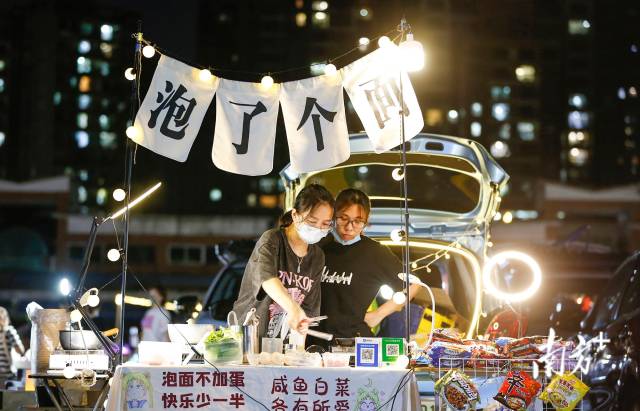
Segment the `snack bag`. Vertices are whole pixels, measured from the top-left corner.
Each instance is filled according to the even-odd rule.
[[[526,410],[533,400],[541,388],[541,384],[534,379],[525,372],[521,371],[510,371],[504,381],[494,399],[512,410]]]
[[[435,392],[439,394],[445,404],[457,411],[463,411],[474,410],[476,404],[480,399],[478,391],[474,384],[468,376],[454,369],[448,371],[445,375],[436,382],[435,387]]]
[[[438,341],[451,343],[462,344],[462,340],[464,333],[452,328],[444,329],[443,327],[438,329],[434,329],[433,334],[433,340],[434,342]]]
[[[543,391],[540,397],[543,401],[551,403],[556,410],[561,411],[568,411],[573,410],[586,394],[590,388],[577,377],[569,372],[565,372],[564,374],[555,376]]]
[[[471,347],[457,344],[438,341],[433,343],[427,351],[426,355],[429,359],[429,365],[436,367],[440,366],[449,367],[461,367],[464,365],[464,361],[471,358]]]

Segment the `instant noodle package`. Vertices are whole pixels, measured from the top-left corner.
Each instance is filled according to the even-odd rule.
[[[507,375],[498,392],[494,399],[512,410],[526,410],[535,398],[541,388],[541,384],[524,371],[510,371]]]
[[[445,375],[436,382],[435,387],[435,391],[442,399],[445,404],[457,411],[463,411],[474,410],[476,404],[480,399],[478,391],[476,387],[469,377],[463,373],[453,369],[448,371]]]
[[[574,409],[589,390],[589,387],[585,384],[577,377],[569,372],[555,376],[543,391],[540,397],[543,401],[550,402],[557,411],[568,411]]]

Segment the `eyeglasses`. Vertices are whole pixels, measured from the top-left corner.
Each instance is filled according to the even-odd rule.
[[[355,218],[357,219],[351,219],[347,216],[345,215],[341,215],[336,217],[336,223],[341,226],[346,226],[351,223],[354,229],[361,229],[365,226],[367,222],[361,219]]]

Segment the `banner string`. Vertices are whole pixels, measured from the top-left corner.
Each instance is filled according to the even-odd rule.
[[[396,28],[372,39],[365,45],[358,45],[335,57],[324,60],[324,62],[313,63],[308,65],[295,67],[281,70],[262,72],[232,69],[213,66],[206,66],[199,64],[195,64],[187,59],[177,56],[177,55],[162,48],[148,39],[143,38],[141,42],[145,45],[152,46],[156,51],[158,53],[182,62],[190,66],[202,69],[207,69],[213,72],[224,73],[244,74],[256,76],[256,77],[268,75],[277,75],[304,70],[308,70],[310,67],[319,66],[337,61],[358,50],[369,45],[383,37],[384,37],[396,32]],[[398,34],[389,40],[393,42],[397,41],[402,35]]]

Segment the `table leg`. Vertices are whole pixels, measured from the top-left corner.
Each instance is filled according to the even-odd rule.
[[[71,403],[66,394],[62,388],[56,380],[54,378],[53,382],[60,394],[60,395],[70,411],[74,411],[73,407],[72,407]]]
[[[44,386],[50,398],[54,404],[55,408],[59,411],[63,411],[63,410],[51,389],[48,385],[48,381],[44,381]]]
[[[106,395],[108,392],[109,386],[106,382],[100,393],[97,399],[97,401],[93,409],[93,411],[97,411],[104,408],[103,406]]]

